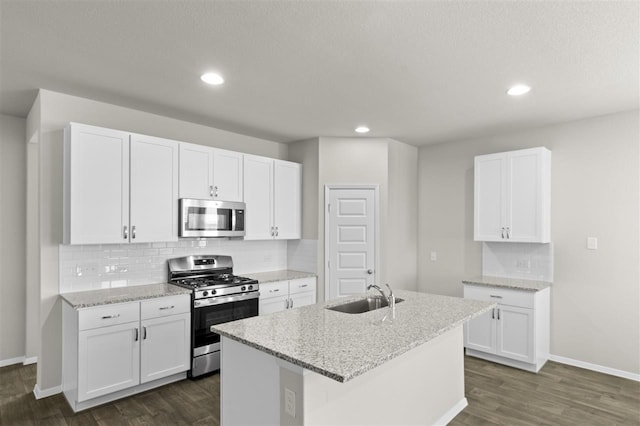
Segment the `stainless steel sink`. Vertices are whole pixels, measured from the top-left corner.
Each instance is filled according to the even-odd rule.
[[[331,307],[327,307],[327,309],[344,313],[355,314],[367,312],[389,306],[388,305],[387,300],[379,296],[370,296],[365,299],[355,301]],[[396,304],[404,301],[404,299],[396,298]]]

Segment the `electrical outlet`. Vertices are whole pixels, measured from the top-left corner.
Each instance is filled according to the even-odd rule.
[[[290,416],[295,418],[295,392],[287,388],[284,389],[285,408],[285,412],[290,415]]]
[[[433,251],[431,251],[430,254],[430,260],[432,261],[436,261],[437,259],[437,252]]]

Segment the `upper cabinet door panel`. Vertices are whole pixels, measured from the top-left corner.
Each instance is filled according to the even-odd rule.
[[[179,198],[211,199],[213,196],[213,149],[204,146],[186,143],[180,143],[179,152]]]
[[[297,163],[288,162],[276,160],[274,168],[274,224],[276,227],[276,238],[283,239],[299,239],[301,236],[301,165]]]
[[[474,229],[474,240],[487,241],[497,241],[502,240],[502,229],[504,221],[507,194],[506,175],[506,157],[502,154],[476,156],[474,172],[475,176],[474,181],[475,188],[474,213],[475,220]]]
[[[549,178],[550,154],[549,150],[536,148],[511,152],[508,158],[509,189],[510,201],[507,207],[507,219],[509,226],[509,240],[519,242],[546,242],[550,241],[549,232]]]
[[[130,234],[131,242],[149,242],[172,241],[177,240],[178,202],[177,192],[178,184],[178,142],[154,137],[139,135],[132,135],[131,146],[131,166],[130,189],[131,197]]]
[[[246,205],[245,220],[245,239],[272,239],[273,209],[273,159],[249,155],[244,155],[244,201]]]
[[[65,243],[74,244],[126,243],[124,237],[124,227],[128,225],[129,193],[128,179],[129,175],[129,133],[73,123],[65,130],[65,223]]]
[[[213,151],[213,191],[215,199],[225,201],[243,201],[243,154],[237,152],[215,149]]]

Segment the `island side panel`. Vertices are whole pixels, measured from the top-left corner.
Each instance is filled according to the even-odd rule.
[[[227,426],[280,425],[280,368],[275,357],[223,336],[221,342],[220,396],[221,424]]]
[[[422,425],[445,424],[466,407],[467,403],[464,393],[464,362],[462,325],[368,372],[345,383],[340,383],[321,375],[306,371],[303,378],[304,384],[304,425],[351,425],[356,424],[379,425]]]

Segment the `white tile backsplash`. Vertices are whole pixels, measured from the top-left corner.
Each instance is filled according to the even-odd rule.
[[[195,254],[215,254],[232,256],[234,263],[234,272],[240,275],[249,273],[287,269],[287,256],[288,242],[283,240],[249,241],[242,240],[216,239],[199,240],[195,239],[182,239],[178,242],[95,245],[59,245],[60,293],[133,285],[140,285],[166,282],[168,274],[167,259]]]
[[[553,282],[553,244],[487,242],[482,245],[482,274],[486,276],[492,276],[510,278],[527,279]]]

